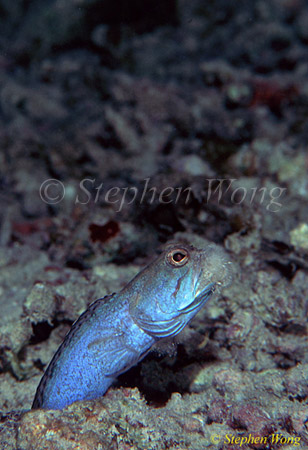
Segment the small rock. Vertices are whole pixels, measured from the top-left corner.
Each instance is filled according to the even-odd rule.
[[[290,231],[290,237],[291,243],[297,250],[301,249],[304,250],[308,250],[308,224],[302,222],[299,226]]]

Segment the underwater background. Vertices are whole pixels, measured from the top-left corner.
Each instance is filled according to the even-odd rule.
[[[308,448],[308,341],[307,336],[308,284],[308,6],[306,0],[113,0],[0,0],[0,450],[68,449],[103,450],[171,450]],[[180,335],[149,353],[143,361],[118,378],[117,384],[97,401],[75,403],[63,411],[31,410],[31,404],[43,372],[75,320],[94,299],[121,290],[169,241],[182,241],[203,248],[212,242],[224,248],[233,264],[234,282],[206,305]]]

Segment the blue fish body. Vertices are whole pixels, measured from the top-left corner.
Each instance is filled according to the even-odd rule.
[[[138,274],[121,292],[96,300],[79,318],[73,325],[49,365],[39,384],[32,408],[60,409],[78,400],[94,399],[103,395],[119,374],[123,373],[143,358],[158,340],[174,336],[180,332],[202,307],[219,284],[226,284],[230,277],[229,263],[221,249],[215,245],[211,245],[204,249],[197,249],[191,246],[179,244],[166,247],[161,255]]]

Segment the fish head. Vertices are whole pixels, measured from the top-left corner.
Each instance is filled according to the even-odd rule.
[[[230,264],[224,251],[216,245],[211,244],[202,250],[189,245],[179,243],[167,246],[160,256],[143,270],[134,280],[134,292],[130,305],[130,314],[137,325],[147,333],[156,338],[172,337],[179,333],[190,321],[218,288],[230,282]]]

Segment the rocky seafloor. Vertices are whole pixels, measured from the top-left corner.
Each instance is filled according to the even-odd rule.
[[[84,0],[48,1],[1,0],[0,9],[0,449],[171,450],[308,448],[308,341],[307,337],[308,283],[308,8],[304,0],[205,1],[197,0],[134,1]],[[233,264],[234,282],[211,300],[175,340],[153,350],[143,361],[119,377],[117,384],[98,400],[75,403],[62,411],[30,410],[36,388],[47,365],[74,321],[94,299],[119,290],[170,241],[184,241],[203,247],[211,241],[224,248]]]

